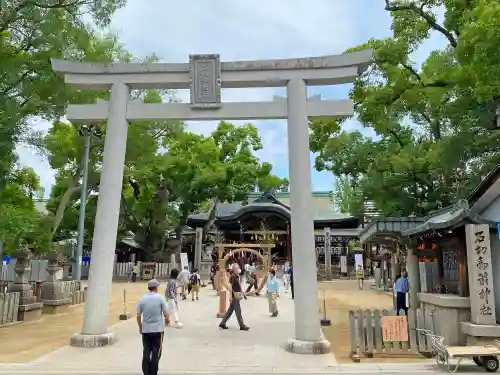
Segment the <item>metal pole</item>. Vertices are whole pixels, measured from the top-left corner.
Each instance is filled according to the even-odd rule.
[[[75,280],[81,281],[81,271],[83,251],[84,238],[85,216],[85,212],[87,200],[88,172],[88,167],[90,155],[90,149],[91,131],[87,127],[86,132],[85,145],[83,161],[83,174],[81,187],[80,208],[79,214],[78,233],[76,253],[76,265]]]

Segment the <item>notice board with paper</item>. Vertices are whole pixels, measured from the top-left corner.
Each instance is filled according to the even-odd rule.
[[[408,335],[408,322],[406,316],[384,316],[381,318],[382,332],[382,336],[383,342],[403,342],[409,340]]]

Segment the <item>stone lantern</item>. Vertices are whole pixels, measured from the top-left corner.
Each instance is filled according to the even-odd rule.
[[[61,281],[57,279],[56,273],[61,269],[61,255],[55,251],[51,251],[48,255],[47,271],[48,275],[43,285],[42,295],[43,307],[43,312],[52,314],[62,312],[68,309],[71,302],[71,299],[67,292],[63,291],[63,285]]]
[[[32,287],[29,281],[29,277],[31,269],[30,263],[31,257],[30,251],[26,248],[21,248],[13,254],[16,260],[16,263],[14,269],[15,274],[13,283],[9,287],[7,291],[9,293],[16,292],[20,293],[19,309],[18,314],[18,321],[30,321],[39,319],[41,315],[43,303],[36,301],[36,297],[34,296]]]

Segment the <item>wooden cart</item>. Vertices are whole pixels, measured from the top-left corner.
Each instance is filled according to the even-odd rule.
[[[455,373],[458,369],[463,358],[472,358],[473,362],[477,365],[484,368],[488,372],[496,372],[499,367],[499,361],[497,357],[500,353],[500,349],[497,347],[492,345],[474,346],[444,346],[444,339],[442,336],[434,335],[430,330],[418,329],[416,330],[423,332],[431,343],[432,349],[438,365],[446,365],[450,373]],[[454,359],[458,360],[455,364],[449,362]]]

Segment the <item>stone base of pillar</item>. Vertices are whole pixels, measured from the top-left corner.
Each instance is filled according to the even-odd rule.
[[[43,304],[40,302],[34,302],[34,303],[23,305],[19,305],[18,316],[18,321],[35,321],[40,319],[42,314],[42,310]]]
[[[86,348],[94,348],[106,346],[114,344],[115,340],[115,334],[112,332],[107,332],[107,333],[95,335],[86,335],[81,333],[73,334],[70,338],[70,346]]]
[[[68,311],[71,301],[68,297],[67,299],[55,300],[47,301],[43,301],[43,313],[46,314],[56,314],[66,312]]]
[[[316,355],[330,353],[331,351],[331,345],[329,341],[323,338],[318,341],[303,341],[295,339],[288,339],[286,342],[285,347],[287,351],[297,354],[311,354]]]
[[[493,341],[500,338],[500,325],[496,324],[486,325],[475,324],[471,322],[461,322],[460,327],[461,331],[466,335],[466,345],[476,345],[493,344]]]

